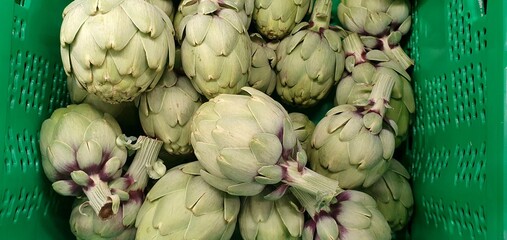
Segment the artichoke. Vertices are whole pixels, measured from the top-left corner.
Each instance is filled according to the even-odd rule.
[[[158,7],[159,8],[173,21],[175,13],[175,9],[174,4],[172,0],[145,0],[148,2]]]
[[[268,95],[271,95],[275,88],[276,84],[276,74],[274,69],[276,66],[276,56],[275,49],[268,43],[263,39],[261,35],[257,33],[254,33],[249,36],[252,42],[252,57],[250,70],[248,78],[248,85],[265,93]]]
[[[291,112],[293,113],[289,113],[289,117],[290,117],[293,124],[293,127],[297,136],[297,137],[301,144],[303,149],[308,152],[310,148],[310,143],[311,137],[315,128],[315,125],[305,114],[296,112]]]
[[[289,193],[283,196],[279,199],[274,201],[265,199],[263,194],[248,197],[244,197],[239,215],[239,227],[242,238],[246,240],[265,239],[300,239],[303,231],[304,216],[304,212],[298,201]]]
[[[160,139],[164,142],[164,148],[168,153],[178,155],[192,153],[192,147],[190,143],[190,121],[193,114],[201,104],[201,98],[191,84],[189,79],[184,76],[178,76],[172,71],[167,71],[157,85],[152,91],[142,94],[136,101],[139,111],[139,115],[142,127],[147,135],[153,137]]]
[[[78,239],[87,240],[95,239],[98,240],[119,240],[134,239],[136,231],[134,227],[135,220],[138,212],[144,199],[144,189],[147,185],[148,181],[148,176],[154,176],[153,171],[160,173],[162,172],[158,178],[165,172],[165,167],[158,162],[158,154],[162,146],[162,141],[156,140],[141,136],[133,146],[138,149],[132,162],[124,176],[120,178],[113,180],[109,185],[113,193],[117,193],[123,197],[118,213],[106,219],[102,219],[93,214],[92,208],[81,199],[76,200],[76,204],[71,213],[70,220],[71,231]]]
[[[230,3],[227,1],[220,1],[220,5],[216,1],[210,0],[198,0],[197,11],[193,14],[188,15],[183,18],[177,29],[178,37],[181,43],[181,57],[183,68],[185,72],[198,92],[202,94],[209,99],[214,97],[221,93],[227,93],[236,94],[240,92],[242,87],[247,85],[249,69],[251,64],[251,42],[246,28],[242,25],[240,16],[235,10],[220,6]]]
[[[81,196],[83,192],[89,198],[89,203],[95,212],[102,218],[106,218],[117,211],[119,199],[109,189],[108,182],[120,176],[127,157],[127,148],[117,140],[122,136],[122,132],[116,120],[109,114],[100,112],[87,104],[79,104],[57,109],[52,113],[51,117],[43,122],[40,131],[40,147],[42,159],[42,166],[46,176],[52,183],[53,189],[61,195],[70,196]]]
[[[291,32],[296,25],[302,21],[302,20],[308,12],[311,6],[311,0],[255,0],[253,15],[255,26],[262,35],[269,39],[281,39]]]
[[[410,176],[407,170],[397,160],[393,159],[391,161],[389,170],[382,176],[382,178],[371,186],[363,190],[375,199],[379,210],[386,219],[393,231],[398,231],[406,226],[412,214],[414,201],[409,181]]]
[[[398,61],[401,66],[406,69],[413,64],[413,60],[409,58],[399,45],[402,36],[408,33],[411,27],[410,4],[408,0],[384,0],[380,1],[364,0],[346,0],[339,3],[338,8],[338,18],[345,28],[353,32],[361,34],[364,42],[368,48],[383,50],[392,59]]]
[[[254,7],[254,0],[210,0],[217,3],[221,7],[230,9],[236,11],[239,15],[241,23],[245,26],[245,29],[248,29],[250,25],[252,19],[252,15]],[[178,10],[175,15],[174,20],[174,25],[177,30],[183,18],[189,15],[192,15],[199,11],[199,5],[202,0],[182,0],[178,6]]]
[[[365,239],[386,240],[391,239],[391,232],[388,223],[376,206],[375,200],[367,194],[359,191],[351,190],[346,190],[337,195],[330,204],[321,208],[316,208],[316,200],[306,193],[293,189],[294,194],[302,204],[311,218],[305,224],[302,239],[306,240],[315,239],[337,239],[348,240]]]
[[[127,101],[131,101],[141,93],[154,87],[166,69],[172,69],[174,61],[174,30],[170,19],[158,8],[143,0],[112,0],[106,1],[84,0],[77,0],[70,3],[64,10],[60,36],[62,61],[67,75],[72,75],[87,91],[96,95],[103,100],[113,104]]]
[[[279,59],[276,68],[278,78],[276,90],[281,99],[290,104],[302,107],[309,107],[316,104],[327,95],[333,85],[341,78],[344,68],[345,55],[342,46],[342,34],[338,28],[334,27],[329,27],[332,3],[332,0],[317,0],[310,23],[304,22],[297,25],[288,37],[284,38],[276,50]]]
[[[365,54],[358,36],[354,33],[347,36],[344,40],[344,48],[346,53],[351,55],[347,59],[347,68],[351,72],[340,81],[337,87],[336,92],[335,105],[350,104],[354,104],[358,102],[363,102],[368,99],[377,78],[372,78],[376,74],[383,74],[390,75],[395,81],[391,96],[389,103],[390,107],[386,112],[386,117],[394,121],[397,125],[398,129],[396,137],[396,147],[405,140],[408,133],[411,117],[415,110],[415,101],[413,91],[410,82],[410,78],[409,74],[396,64],[392,62],[384,62],[380,61],[389,59],[380,52],[369,52]]]
[[[239,198],[218,190],[207,184],[199,174],[201,167],[197,161],[177,166],[169,170],[162,178],[157,181],[153,187],[148,193],[145,201],[142,205],[137,217],[135,226],[137,227],[136,239],[142,240],[149,239],[230,239],[234,231],[240,208],[240,202]]]
[[[311,147],[309,151],[310,167],[317,172],[334,179],[338,180],[341,188],[352,189],[359,187],[369,187],[379,179],[388,169],[388,164],[394,154],[395,144],[396,124],[391,120],[384,119],[386,109],[395,80],[388,75],[375,74],[374,78],[378,79],[365,106],[340,105],[329,110],[326,115],[317,125],[312,136]]]
[[[202,165],[201,176],[209,184],[232,195],[249,196],[260,194],[266,185],[276,185],[277,189],[268,195],[269,200],[279,198],[289,186],[295,187],[311,193],[324,202],[335,196],[338,190],[338,182],[320,175],[305,167],[306,161],[306,154],[299,144],[289,116],[285,109],[278,103],[265,94],[250,87],[242,88],[250,95],[240,95],[222,94],[203,104],[194,115],[191,126],[191,141],[196,157]]]

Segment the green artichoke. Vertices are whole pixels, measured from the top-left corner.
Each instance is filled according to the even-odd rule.
[[[245,240],[266,239],[300,239],[302,234],[304,221],[304,212],[298,201],[290,193],[286,194],[281,198],[274,201],[265,199],[264,195],[268,193],[265,190],[265,194],[261,194],[244,198],[242,202],[239,217],[239,226],[241,235]]]
[[[162,146],[162,141],[156,140],[141,136],[134,145],[138,149],[132,162],[124,176],[114,180],[109,185],[111,191],[123,197],[118,212],[106,219],[99,218],[93,211],[89,204],[86,204],[86,199],[76,199],[74,208],[71,213],[70,220],[71,231],[75,235],[77,239],[88,240],[122,240],[135,238],[136,230],[134,226],[135,220],[144,198],[144,189],[147,185],[150,172],[154,170],[165,173],[165,169],[162,164],[161,169],[157,169],[157,164],[158,154]]]
[[[386,240],[391,239],[391,232],[388,223],[382,214],[378,209],[374,199],[367,194],[359,191],[351,190],[344,191],[337,195],[331,204],[320,209],[315,207],[316,201],[311,196],[301,192],[296,189],[292,191],[305,208],[311,218],[305,223],[302,240],[319,239],[337,239],[348,240],[365,239]]]
[[[158,7],[173,21],[175,13],[175,9],[174,4],[172,0],[145,0],[148,2]]]
[[[391,161],[389,170],[382,176],[382,178],[371,186],[363,190],[375,199],[380,212],[381,212],[388,222],[393,231],[398,231],[406,226],[412,214],[414,201],[410,184],[409,182],[410,176],[407,170],[397,160],[393,159]]]
[[[301,107],[309,107],[315,105],[328,94],[332,87],[341,77],[344,70],[344,65],[345,55],[342,46],[342,34],[338,28],[329,26],[332,4],[332,0],[317,0],[310,23],[304,22],[297,25],[293,30],[290,35],[283,39],[276,51],[277,55],[280,55],[276,68],[278,79],[276,89],[279,96],[287,103]]]
[[[406,69],[413,64],[413,60],[409,58],[399,45],[402,36],[409,32],[411,25],[410,4],[408,0],[383,0],[379,1],[365,0],[345,0],[340,2],[338,9],[338,17],[340,21],[346,29],[362,35],[362,38],[367,47],[373,49],[381,49],[392,59],[398,61],[403,68]]]
[[[185,16],[178,27],[178,38],[181,43],[181,57],[183,68],[186,74],[191,80],[197,91],[209,99],[214,97],[221,93],[227,93],[236,94],[240,92],[242,87],[247,85],[249,69],[251,64],[251,42],[246,28],[242,25],[240,16],[235,10],[223,7],[213,0],[199,0],[196,13]],[[228,1],[221,1],[221,5],[228,4]]]
[[[178,76],[172,71],[167,71],[157,85],[152,91],[142,94],[136,101],[139,111],[139,115],[142,127],[147,135],[153,137],[160,139],[164,142],[164,148],[168,153],[178,155],[192,153],[192,147],[190,143],[190,121],[193,114],[201,104],[201,98],[191,84],[189,79],[184,76]]]
[[[239,198],[218,190],[207,184],[199,174],[201,167],[199,163],[195,161],[172,168],[160,179],[156,182],[152,189],[148,192],[146,199],[142,205],[137,217],[135,226],[137,227],[136,239],[142,240],[149,239],[205,239],[209,240],[222,239],[230,239],[234,231],[240,208],[240,202]]]
[[[87,104],[79,104],[57,109],[52,113],[51,117],[43,122],[40,131],[40,146],[43,170],[50,181],[53,182],[52,186],[55,191],[62,195],[69,196],[81,196],[83,192],[89,198],[89,203],[95,212],[102,218],[106,218],[116,211],[115,207],[118,203],[119,199],[109,190],[108,182],[120,176],[127,157],[127,148],[117,140],[122,136],[122,132],[117,122],[111,115],[100,112]]]
[[[245,27],[245,29],[248,29],[251,23],[254,6],[254,0],[210,0],[221,6],[219,7],[230,9],[236,11],[239,15],[241,21]],[[174,21],[174,25],[177,30],[183,18],[189,15],[192,15],[199,11],[199,3],[206,0],[182,0],[178,6],[178,10],[175,15]]]
[[[72,75],[87,91],[96,95],[105,101],[113,104],[127,101],[131,101],[141,93],[154,87],[162,75],[164,71],[173,67],[175,46],[174,39],[174,30],[170,19],[158,8],[143,0],[111,0],[107,1],[85,0],[77,0],[70,3],[64,10],[60,36],[62,61],[67,75]]]
[[[301,22],[311,7],[311,0],[254,0],[255,6],[254,4],[253,18],[255,26],[262,35],[269,39],[281,39],[288,35],[296,25]]]
[[[326,115],[317,125],[312,136],[311,147],[309,151],[310,167],[317,172],[334,179],[338,180],[341,188],[352,189],[359,187],[369,187],[374,183],[387,171],[389,162],[394,154],[395,144],[396,124],[391,120],[384,119],[386,109],[395,80],[388,75],[377,74],[373,77],[378,79],[365,106],[340,105],[329,110]]]
[[[272,94],[275,88],[276,84],[276,73],[274,69],[276,66],[276,56],[275,49],[268,43],[263,39],[261,35],[257,33],[254,33],[249,36],[252,42],[252,57],[250,70],[248,78],[248,85],[265,93],[268,95]]]
[[[277,189],[269,194],[268,198],[275,199],[281,196],[289,186],[295,187],[311,193],[322,201],[326,201],[334,197],[339,189],[337,181],[332,180],[304,167],[306,163],[306,153],[301,147],[292,126],[292,123],[288,114],[282,106],[267,95],[250,87],[242,88],[250,95],[241,95],[221,94],[205,103],[198,109],[193,118],[191,126],[191,141],[196,157],[203,167],[201,175],[206,182],[215,187],[232,195],[247,196],[253,196],[262,192],[266,185],[276,185]]]
[[[310,143],[311,137],[315,128],[315,125],[305,114],[296,112],[291,112],[293,113],[289,113],[289,117],[290,117],[293,124],[294,129],[298,139],[302,145],[303,149],[308,152],[310,149]]]
[[[415,110],[415,101],[413,91],[410,82],[410,77],[408,73],[392,62],[382,62],[382,60],[388,60],[387,56],[382,56],[382,52],[368,52],[366,55],[357,34],[352,33],[344,39],[344,47],[345,51],[349,56],[347,62],[347,68],[351,71],[339,83],[336,90],[335,105],[350,104],[367,101],[377,78],[372,77],[376,74],[385,74],[391,76],[395,81],[389,102],[390,107],[386,112],[386,117],[394,121],[397,125],[398,129],[396,137],[396,147],[405,140],[408,133],[411,117]]]

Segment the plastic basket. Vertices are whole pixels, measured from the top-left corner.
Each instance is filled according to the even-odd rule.
[[[409,140],[405,149],[405,158],[400,160],[409,168],[412,175],[415,204],[414,218],[409,227],[407,236],[412,239],[503,239],[507,226],[505,195],[507,191],[505,175],[507,158],[504,150],[507,146],[505,130],[506,124],[507,17],[507,2],[500,0],[414,0],[413,29],[407,47],[416,62],[413,72],[413,81],[416,97],[417,113]],[[38,134],[41,123],[56,108],[68,104],[65,83],[65,75],[62,69],[59,50],[59,29],[61,22],[61,11],[71,0],[5,0],[0,11],[0,103],[0,136],[4,136],[4,142],[0,146],[0,213],[0,231],[3,239],[72,239],[68,225],[71,199],[56,195],[42,172],[38,145]]]

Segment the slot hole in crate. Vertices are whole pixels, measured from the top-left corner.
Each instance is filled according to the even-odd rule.
[[[25,0],[15,0],[15,3],[23,7],[24,5],[25,7]]]

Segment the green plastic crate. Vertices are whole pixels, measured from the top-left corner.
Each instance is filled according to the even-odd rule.
[[[502,0],[414,0],[413,29],[406,47],[416,62],[413,72],[413,84],[416,96],[417,113],[411,134],[404,150],[405,156],[401,161],[407,166],[412,174],[415,202],[414,218],[407,230],[407,236],[412,239],[505,239],[504,233],[507,229],[507,216],[505,198],[507,187],[504,175],[507,165],[506,123],[507,23],[507,2]],[[71,200],[57,195],[52,190],[42,171],[38,146],[38,134],[41,123],[56,108],[69,103],[65,85],[65,75],[61,66],[58,37],[62,10],[71,0],[5,0],[0,11],[0,103],[0,136],[4,136],[4,143],[0,145],[0,206],[0,239],[72,239],[68,224]],[[321,117],[325,109],[319,109],[313,118]],[[330,108],[329,103],[322,108]]]

